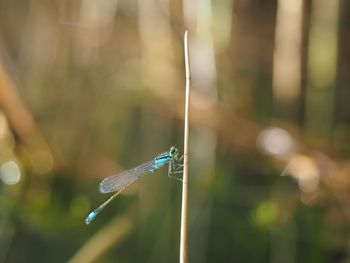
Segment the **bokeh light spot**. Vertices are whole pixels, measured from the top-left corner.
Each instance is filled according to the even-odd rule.
[[[284,159],[292,154],[294,150],[294,140],[287,131],[277,127],[271,127],[263,130],[257,137],[257,147],[262,150],[265,154],[272,155],[278,158]]]
[[[11,185],[15,184],[19,182],[21,178],[21,172],[19,167],[16,162],[13,161],[9,161],[2,164],[1,163],[0,170],[0,177],[2,181],[6,184]]]
[[[260,203],[253,213],[253,223],[258,226],[263,228],[269,226],[276,221],[279,212],[278,208],[276,204],[270,201],[265,201],[261,203]]]

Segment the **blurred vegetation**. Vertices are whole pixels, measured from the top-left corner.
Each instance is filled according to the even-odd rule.
[[[184,100],[183,32],[188,29],[190,33],[192,86],[190,118],[190,174],[189,262],[350,262],[350,190],[350,124],[350,93],[347,85],[349,77],[348,34],[350,23],[350,3],[338,0],[296,0],[144,1],[115,0],[49,1],[15,1],[1,0],[0,8],[0,262],[178,262],[181,185],[166,176],[166,169],[144,178],[128,189],[97,217],[90,226],[84,225],[85,216],[109,197],[98,192],[98,183],[105,177],[133,167],[176,145],[182,152]]]

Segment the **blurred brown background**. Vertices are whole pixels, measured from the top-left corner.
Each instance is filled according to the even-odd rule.
[[[150,160],[173,145],[183,150],[184,79],[183,32],[189,29],[192,82],[190,120],[190,177],[189,252],[190,262],[350,262],[350,256],[350,124],[349,56],[350,2],[342,0],[183,0],[139,0],[21,1],[0,0],[0,262],[178,262],[181,184],[168,178],[165,169],[142,179],[127,190],[99,215],[90,226],[84,224],[85,217],[109,196],[98,193],[98,183],[105,177]]]

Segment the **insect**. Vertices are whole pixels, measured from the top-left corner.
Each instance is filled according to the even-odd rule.
[[[102,193],[106,193],[117,192],[113,195],[96,209],[87,216],[86,221],[85,219],[86,224],[90,224],[101,211],[105,207],[120,193],[126,188],[143,176],[148,174],[152,174],[163,166],[168,165],[168,176],[175,179],[182,181],[181,179],[173,176],[171,174],[182,173],[182,170],[180,170],[183,166],[182,162],[183,156],[179,158],[178,155],[179,153],[176,147],[172,146],[169,151],[162,153],[158,155],[152,160],[148,162],[142,164],[132,169],[122,172],[118,174],[107,177],[103,179],[99,186],[99,191]]]

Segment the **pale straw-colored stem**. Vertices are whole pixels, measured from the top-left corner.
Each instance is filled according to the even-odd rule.
[[[188,263],[188,160],[189,126],[189,111],[190,89],[190,67],[189,56],[188,37],[188,33],[186,30],[184,37],[184,50],[185,58],[186,80],[186,98],[185,107],[184,130],[184,142],[183,177],[182,201],[181,220],[181,225],[180,248],[180,263]]]
[[[115,217],[111,222],[107,224],[93,235],[72,257],[67,263],[85,263],[100,262],[102,256],[110,250],[111,248],[116,247],[122,242],[131,231],[135,225],[135,222],[131,219],[135,216],[129,211],[123,215]]]

